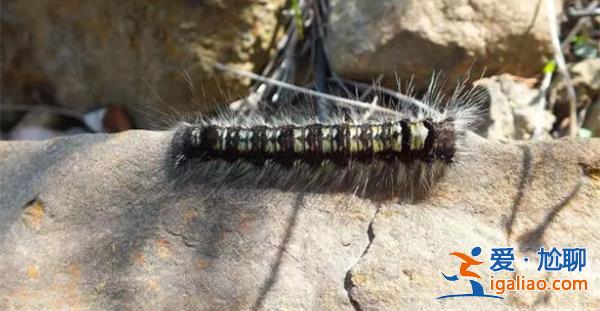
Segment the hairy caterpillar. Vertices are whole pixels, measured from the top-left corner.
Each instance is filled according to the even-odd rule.
[[[375,198],[396,197],[409,200],[423,197],[447,168],[455,164],[464,151],[463,141],[467,131],[476,119],[477,108],[473,103],[472,92],[463,93],[459,88],[445,104],[433,86],[423,99],[427,106],[416,109],[404,107],[395,113],[376,112],[365,121],[365,114],[353,113],[341,113],[323,121],[309,113],[283,114],[279,116],[268,116],[255,114],[241,118],[226,114],[216,118],[201,118],[192,122],[182,122],[175,129],[172,144],[172,166],[182,175],[206,184],[242,187],[270,187],[316,191],[342,191]]]
[[[328,124],[316,123],[304,125],[286,124],[275,126],[259,125],[247,127],[217,125],[209,122],[190,125],[182,129],[183,148],[180,157],[180,161],[186,158],[197,158],[201,161],[220,160],[231,162],[241,159],[261,166],[268,160],[284,166],[292,166],[297,160],[308,164],[317,165],[324,161],[329,161],[339,167],[344,167],[351,161],[366,163],[379,160],[391,163],[396,161],[407,162],[418,160],[428,163],[435,161],[451,162],[455,152],[455,134],[451,119],[436,123],[430,119],[416,121],[402,120],[393,122],[358,124],[346,122]]]

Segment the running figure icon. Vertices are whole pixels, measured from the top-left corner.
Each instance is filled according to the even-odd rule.
[[[480,275],[470,270],[471,267],[483,264],[484,263],[473,258],[481,254],[481,247],[474,247],[471,251],[471,257],[461,252],[454,252],[449,254],[462,260],[459,270],[459,274],[448,276],[442,272],[442,276],[448,281],[454,282],[459,280],[459,276],[478,279],[482,279]],[[468,279],[472,289],[472,293],[460,294],[453,294],[437,297],[437,299],[442,299],[460,297],[483,297],[504,299],[500,296],[490,295],[485,294],[483,287],[480,282],[472,279]]]

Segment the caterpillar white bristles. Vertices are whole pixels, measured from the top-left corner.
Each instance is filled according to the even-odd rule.
[[[199,118],[191,122],[181,122],[175,129],[172,144],[172,164],[179,176],[191,177],[195,180],[210,185],[224,185],[236,187],[272,187],[316,192],[337,191],[349,192],[365,197],[410,200],[422,198],[449,166],[456,162],[462,151],[465,134],[477,119],[477,107],[472,103],[473,92],[463,92],[462,85],[456,89],[454,95],[445,100],[432,81],[432,85],[421,101],[426,106],[404,105],[390,113],[385,108],[370,112],[370,117],[365,121],[365,112],[347,111],[335,113],[326,120],[320,120],[312,113],[282,113],[275,115],[261,115],[257,113],[245,116],[235,116],[229,112],[215,118]]]

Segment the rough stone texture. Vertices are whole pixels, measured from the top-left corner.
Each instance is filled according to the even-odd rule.
[[[104,309],[108,307],[153,308],[157,306],[179,309],[210,305],[216,309],[246,309],[258,304],[266,307],[311,308],[318,306],[350,306],[344,286],[345,273],[368,245],[367,227],[375,212],[373,204],[342,196],[321,196],[293,193],[221,190],[216,192],[195,187],[175,191],[164,168],[170,135],[166,132],[139,132],[110,136],[86,135],[39,143],[26,142],[0,143],[0,175],[2,179],[0,193],[0,242],[3,246],[0,269],[4,281],[0,285],[1,309],[12,308],[75,307]]]
[[[577,99],[576,104],[581,117],[581,112],[586,112],[584,120],[578,120],[582,123],[582,127],[590,131],[593,136],[600,136],[600,109],[598,105],[600,104],[600,59],[596,58],[591,59],[586,59],[570,65],[569,69],[571,76],[571,82],[575,91]],[[567,90],[567,85],[563,77],[559,75],[551,87],[549,93],[549,100],[554,102],[553,112],[563,128],[567,128],[570,111],[569,97]]]
[[[581,84],[587,87],[590,91],[595,92],[600,92],[600,59],[594,58],[592,59],[587,59],[579,62],[573,65],[570,69],[571,74],[575,84]]]
[[[376,6],[370,0],[331,0],[332,11],[328,36],[328,48],[333,67],[340,74],[368,80],[376,78],[380,74],[386,74],[387,84],[395,86],[395,72],[402,78],[409,78],[413,75],[421,88],[433,71],[442,71],[450,76],[450,81],[470,71],[478,75],[485,69],[488,74],[507,72],[525,77],[541,72],[545,58],[551,56],[552,49],[548,30],[544,1],[496,0],[459,1],[437,0],[430,1],[412,0],[392,0],[378,1]],[[557,11],[561,8],[561,1],[557,1]]]
[[[469,136],[469,152],[461,156],[436,187],[428,200],[416,203],[377,203],[344,194],[303,194],[273,190],[206,189],[198,185],[174,186],[165,166],[170,132],[130,131],[115,135],[81,135],[41,142],[0,142],[0,276],[0,309],[80,308],[85,309],[247,309],[258,305],[268,309],[387,310],[410,309],[520,309],[533,306],[552,309],[600,309],[600,271],[598,264],[600,257],[600,140],[559,140],[546,143],[502,144]],[[447,255],[453,251],[467,252],[472,246],[481,246],[487,258],[491,247],[511,246],[533,258],[532,252],[538,245],[562,247],[584,246],[588,249],[587,266],[580,276],[590,281],[590,291],[571,293],[511,293],[502,300],[473,299],[440,301],[434,297],[468,290],[465,284],[445,282],[440,273],[456,273],[459,262]],[[489,268],[475,269],[487,278]],[[519,273],[532,268],[517,264]]]
[[[220,102],[226,102],[233,97],[243,94],[249,81],[213,76],[210,65],[213,60],[236,64],[248,70],[259,68],[268,60],[267,51],[275,29],[277,11],[283,4],[283,0],[263,1],[213,1],[192,0],[148,2],[144,1],[43,1],[7,1],[2,4],[2,80],[2,104],[30,104],[34,103],[57,104],[82,112],[98,105],[110,104],[128,107],[138,126],[150,126],[176,111],[207,110]],[[194,91],[186,79],[185,69],[193,81]],[[228,95],[221,90],[221,85],[227,85]],[[5,113],[5,122],[11,115]]]
[[[572,66],[570,70],[572,74],[573,82],[579,99],[578,103],[581,105],[589,105],[586,117],[582,126],[590,130],[594,136],[599,137],[600,135],[600,59],[587,59]],[[567,101],[563,100],[561,102],[563,105]],[[565,94],[561,94],[563,99]]]
[[[600,198],[600,140],[576,141],[560,140],[547,143],[509,145],[481,144],[474,159],[466,162],[464,168],[467,173],[461,176],[452,174],[438,187],[430,201],[422,204],[394,206],[385,206],[380,209],[372,225],[374,238],[369,250],[352,270],[352,278],[357,286],[352,295],[363,310],[398,309],[407,304],[415,304],[418,309],[484,310],[537,308],[555,310],[598,309],[600,302],[600,290],[593,288],[584,294],[580,292],[513,292],[504,295],[504,301],[479,299],[466,300],[436,300],[431,298],[446,294],[469,293],[470,287],[466,281],[452,283],[444,280],[440,273],[456,274],[459,261],[447,255],[458,249],[467,253],[473,246],[482,246],[482,258],[489,260],[491,247],[514,247],[517,254],[516,273],[531,279],[586,278],[593,285],[600,281],[600,269],[593,266],[600,259],[598,238]],[[547,249],[554,247],[588,247],[588,267],[585,273],[559,272],[537,272],[537,260],[526,265],[520,260],[525,256],[534,259],[541,244]],[[490,274],[489,265],[477,270],[488,282]],[[515,274],[503,271],[494,274],[495,278],[512,278]],[[489,284],[483,281],[484,288],[489,288]]]
[[[501,75],[482,79],[475,82],[476,85],[485,88],[488,94],[487,105],[481,108],[486,112],[486,117],[480,126],[479,133],[488,138],[496,140],[511,139],[526,140],[533,137],[537,123],[540,129],[541,137],[548,137],[550,129],[555,121],[555,116],[547,110],[540,110],[539,102],[540,98],[540,91],[528,85],[509,74],[503,74]]]
[[[589,109],[584,123],[584,127],[590,130],[595,137],[600,137],[600,94],[597,100],[593,103]]]

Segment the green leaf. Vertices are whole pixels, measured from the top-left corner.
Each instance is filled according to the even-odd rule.
[[[294,18],[298,32],[300,38],[303,38],[304,34],[303,22],[302,17],[302,13],[299,2],[298,0],[292,0],[291,3],[292,9],[294,13]]]
[[[550,60],[552,61],[547,62],[544,67],[543,69],[543,73],[545,74],[549,74],[554,72],[556,69],[556,63],[554,60]]]
[[[589,40],[588,39],[586,36],[580,35],[575,35],[571,40],[571,42],[574,44],[578,44],[585,43]]]

